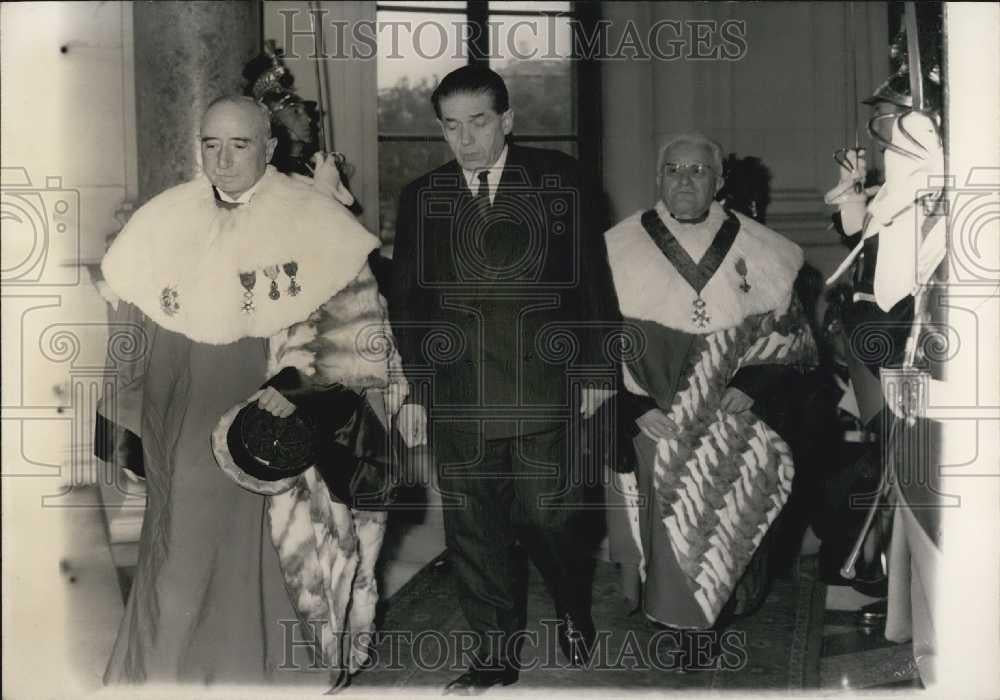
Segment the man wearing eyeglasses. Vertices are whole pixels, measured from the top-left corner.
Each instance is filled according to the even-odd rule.
[[[667,139],[659,153],[656,180],[661,198],[652,209],[632,215],[604,234],[624,322],[644,339],[645,352],[624,359],[624,388],[619,405],[635,451],[635,470],[615,475],[619,489],[610,489],[608,514],[612,556],[628,570],[626,597],[633,598],[649,618],[667,627],[706,630],[756,601],[743,600],[736,586],[768,529],[788,498],[793,470],[790,448],[779,434],[787,406],[782,400],[799,367],[816,363],[813,339],[793,293],[793,283],[804,260],[801,248],[752,219],[726,210],[714,199],[724,185],[720,145],[700,134],[684,134]],[[691,646],[692,635],[680,635],[686,666],[714,663],[703,642]],[[612,507],[623,498],[627,509]]]

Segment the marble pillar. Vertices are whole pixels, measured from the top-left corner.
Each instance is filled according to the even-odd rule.
[[[135,87],[139,205],[167,188],[194,177],[198,169],[196,140],[200,119],[207,105],[218,95],[241,92],[243,84],[242,71],[244,64],[260,51],[261,23],[259,3],[248,0],[231,2],[136,2],[133,7]]]

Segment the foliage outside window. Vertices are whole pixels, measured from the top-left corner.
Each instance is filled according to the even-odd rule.
[[[503,76],[508,85],[515,114],[513,141],[562,150],[577,157],[597,148],[595,134],[588,133],[593,121],[580,110],[581,78],[590,75],[573,56],[573,32],[578,30],[581,8],[587,13],[589,3],[551,2],[380,2],[377,7],[379,47],[378,98],[380,234],[384,243],[392,243],[399,193],[408,182],[453,158],[443,139],[429,99],[439,80],[450,71],[471,62],[484,62]],[[596,90],[586,89],[589,101]]]

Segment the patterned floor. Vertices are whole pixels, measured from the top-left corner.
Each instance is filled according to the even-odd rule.
[[[623,608],[615,574],[609,569],[598,574],[595,586],[594,620],[609,633],[596,666],[586,673],[565,669],[552,644],[545,649],[550,627],[536,623],[532,630],[541,643],[526,645],[526,663],[538,662],[536,669],[525,675],[519,687],[604,687],[625,691],[658,688],[729,691],[743,689],[901,690],[922,688],[909,643],[897,644],[886,640],[880,628],[860,625],[856,610],[823,609],[824,603],[843,607],[868,602],[845,587],[829,587],[788,578],[777,580],[763,609],[731,626],[732,668],[693,670],[672,669],[669,658],[650,663],[645,651],[657,629]],[[387,605],[381,628],[391,630],[396,648],[381,647],[381,659],[395,658],[392,667],[372,668],[356,678],[354,689],[389,687],[427,690],[446,684],[458,667],[450,663],[446,669],[435,663],[436,645],[461,626],[462,616],[454,602],[454,592],[446,563],[441,558],[405,587],[393,605]],[[529,619],[542,620],[551,604],[538,586],[529,592]],[[132,566],[118,570],[123,592],[127,595]],[[815,577],[815,569],[801,564],[797,577]],[[669,655],[673,648],[668,643],[660,650]]]
[[[630,616],[622,603],[616,576],[606,574],[594,588],[595,619],[613,634],[604,669],[582,673],[567,671],[536,672],[539,687],[571,688],[600,683],[605,692],[630,689],[639,692],[658,688],[720,690],[760,687],[783,688],[795,695],[794,688],[819,688],[824,695],[837,695],[872,689],[910,693],[921,688],[909,644],[894,644],[885,640],[880,630],[866,631],[857,624],[854,609],[870,601],[841,586],[801,586],[789,575],[778,578],[765,607],[756,615],[741,621],[731,628],[743,633],[747,652],[743,672],[727,669],[691,672],[640,670],[644,651],[637,650],[633,660],[622,654],[628,629],[636,642],[647,641],[655,632],[640,616]],[[64,517],[67,536],[59,567],[62,594],[67,615],[63,635],[68,653],[64,663],[80,692],[97,691],[119,623],[132,572],[130,566],[114,566],[101,513],[98,508],[82,507],[93,500],[93,494],[80,491],[71,503],[79,507],[53,510]],[[399,606],[395,617],[386,615],[382,629],[445,630],[461,625],[461,614],[449,589],[451,576],[440,567],[414,602],[427,595],[443,600],[436,617],[431,611]],[[357,678],[359,695],[370,689],[396,686],[402,671],[396,670],[378,681],[370,670]],[[431,678],[431,672],[414,667],[409,671],[424,674],[418,686],[407,686],[408,690],[422,689],[433,694],[451,677],[446,670]],[[547,596],[538,589],[529,601],[533,620],[545,616],[552,607]],[[426,553],[440,546],[437,531],[432,538],[427,532],[420,534]],[[427,636],[428,651],[432,651],[433,639]],[[739,652],[728,659],[742,662]]]
[[[640,616],[625,609],[614,565],[598,561],[594,587],[594,619],[608,635],[596,667],[585,673],[563,668],[550,628],[537,622],[532,630],[539,644],[526,644],[525,655],[529,663],[537,659],[538,669],[523,675],[518,687],[600,687],[624,691],[658,688],[704,690],[774,689],[871,690],[921,689],[910,645],[886,641],[881,629],[859,625],[856,608],[873,601],[844,586],[826,586],[820,579],[815,557],[801,557],[795,570],[777,578],[762,610],[731,625],[730,654],[716,669],[678,670],[670,659],[675,649],[667,639],[658,650],[669,658],[656,660],[646,653],[657,629]],[[454,663],[435,663],[435,646],[463,625],[445,558],[428,554],[424,560],[434,559],[384,605],[380,628],[397,635],[392,655],[403,656],[393,668],[375,667],[355,678],[356,689],[395,688],[430,691],[445,684],[462,667]],[[551,603],[538,581],[529,588],[529,620],[551,618]],[[123,598],[127,597],[133,566],[116,568]],[[439,548],[438,538],[420,535]],[[380,656],[388,658],[391,650],[383,648]]]
[[[639,614],[630,613],[623,601],[616,566],[605,562],[595,563],[593,615],[600,636],[594,663],[585,671],[567,668],[556,646],[551,601],[534,570],[529,572],[527,637],[522,658],[528,670],[523,671],[516,690],[547,689],[602,689],[606,692],[648,691],[655,689],[690,690],[802,690],[818,687],[825,587],[816,580],[814,563],[799,567],[796,575],[777,580],[760,611],[729,626],[723,638],[723,656],[714,662],[682,663],[674,632],[658,628]],[[446,558],[440,558],[422,571],[386,604],[380,627],[385,636],[376,647],[377,663],[354,679],[353,689],[361,694],[380,688],[417,692],[438,690],[465,668],[455,654],[465,621],[455,601],[455,589]]]

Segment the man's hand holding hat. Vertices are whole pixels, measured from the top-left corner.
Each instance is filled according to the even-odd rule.
[[[296,406],[273,387],[267,386],[261,395],[258,399],[258,404],[260,408],[267,411],[276,417],[281,418],[285,418],[291,415],[295,411]]]

